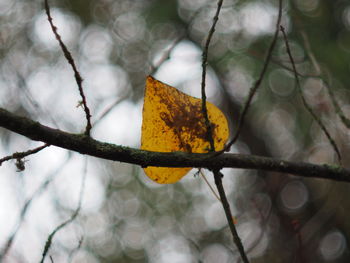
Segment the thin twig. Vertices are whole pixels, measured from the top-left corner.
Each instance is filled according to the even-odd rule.
[[[217,200],[221,202],[220,198],[217,193],[216,193],[214,189],[209,182],[204,174],[201,169],[199,169],[199,173],[202,177],[205,182],[208,186],[213,194]]]
[[[326,87],[327,93],[328,91],[329,96],[331,99],[333,106],[335,109],[336,114],[339,116],[343,124],[349,129],[350,129],[350,119],[347,118],[339,105],[339,104],[335,98],[333,91],[328,82],[323,79],[323,81]]]
[[[233,219],[229,203],[228,202],[224,189],[222,182],[222,180],[223,174],[218,170],[213,170],[215,182],[220,196],[220,197],[225,213],[232,235],[233,239],[234,242],[237,247],[241,257],[244,263],[249,263],[248,257],[247,256],[244,250],[244,248],[240,238],[237,232]]]
[[[70,253],[68,257],[68,258],[67,262],[71,263],[73,259],[73,257],[81,248],[84,238],[83,235],[79,240],[77,247],[74,248]]]
[[[22,161],[20,160],[28,156],[36,153],[44,149],[45,148],[50,146],[49,144],[45,144],[43,145],[30,150],[23,152],[16,152],[11,155],[4,157],[0,159],[0,166],[1,166],[3,162],[8,161],[12,159],[16,159],[18,163],[19,162]]]
[[[341,155],[339,150],[335,142],[324,125],[320,119],[314,112],[309,104],[307,103],[302,91],[297,71],[292,54],[290,49],[288,40],[283,26],[280,26],[281,32],[282,32],[286,47],[287,53],[291,62],[294,73],[297,89],[301,97],[304,106],[310,114],[320,127],[325,134],[337,155],[339,163],[341,163]]]
[[[208,53],[210,42],[215,30],[215,27],[219,18],[220,11],[224,0],[219,0],[217,4],[217,8],[216,13],[213,19],[213,23],[209,31],[203,53],[202,68],[202,82],[201,86],[202,104],[202,111],[205,119],[205,123],[207,130],[207,139],[210,144],[210,151],[215,152],[214,138],[212,132],[211,123],[210,123],[206,106],[206,95],[205,91],[206,81],[206,72]],[[244,249],[233,222],[233,218],[227,198],[222,183],[222,175],[218,169],[213,171],[214,176],[216,185],[219,193],[221,202],[226,215],[227,220],[233,237],[234,242],[238,249],[240,253],[242,260],[246,263],[250,263],[245,253]],[[215,194],[214,190],[212,189],[213,193]]]
[[[100,115],[96,120],[93,125],[94,126],[96,126],[99,122],[103,120],[103,118],[109,114],[116,106],[127,98],[129,94],[128,93],[123,96],[117,99],[103,111]]]
[[[304,45],[305,51],[306,49],[309,58],[315,70],[316,75],[320,76],[321,74],[321,68],[314,55],[311,49],[310,43],[306,34],[304,31],[302,31],[300,32],[303,39]]]
[[[18,84],[19,88],[23,90],[22,94],[23,94],[28,101],[33,107],[35,109],[37,114],[43,116],[47,117],[57,128],[60,128],[58,124],[53,117],[50,112],[47,111],[44,107],[40,107],[40,106],[38,102],[28,87],[25,79],[20,72],[16,72],[16,75],[18,79]]]
[[[178,43],[184,39],[184,36],[180,36],[176,39],[175,39],[169,48],[165,51],[164,52],[162,56],[159,60],[158,62],[151,66],[150,73],[147,75],[154,75],[155,73],[163,63],[169,59],[170,57],[171,52],[172,52]]]
[[[293,73],[293,69],[285,65],[280,61],[272,57],[271,57],[270,61],[271,63],[276,65],[284,69]],[[298,74],[300,77],[307,78],[321,78],[319,74],[305,74],[298,72]],[[261,57],[262,56],[253,50],[249,50],[248,53],[248,55],[256,59],[263,60]]]
[[[201,90],[202,106],[202,110],[205,121],[205,123],[207,130],[207,140],[209,141],[210,145],[210,151],[215,151],[214,139],[213,138],[212,133],[212,129],[210,121],[208,115],[206,104],[206,94],[205,90],[206,86],[206,71],[208,55],[209,47],[212,37],[215,31],[215,27],[219,18],[220,11],[223,3],[223,0],[219,0],[217,4],[217,9],[213,19],[213,22],[208,34],[203,52],[202,57],[202,75]]]
[[[63,169],[69,160],[71,158],[72,154],[68,154],[66,159],[61,163],[59,165],[35,191],[30,198],[27,199],[21,210],[19,218],[17,223],[12,233],[5,243],[1,252],[0,253],[0,263],[5,258],[9,251],[24,221],[26,215],[33,201],[43,193],[54,179],[57,174]]]
[[[350,120],[345,116],[336,99],[332,89],[329,82],[327,81],[323,78],[321,76],[322,71],[320,66],[311,49],[309,41],[307,36],[305,32],[301,30],[301,35],[303,39],[305,48],[309,57],[316,72],[320,77],[321,80],[323,81],[329,96],[331,99],[332,103],[337,115],[338,115],[345,126],[350,129]],[[329,72],[325,72],[327,73],[327,79],[331,81],[331,77],[329,76]]]
[[[232,145],[236,142],[240,134],[242,127],[243,127],[245,118],[249,108],[254,96],[259,88],[267,70],[270,61],[272,56],[273,51],[277,41],[282,14],[282,0],[279,0],[279,7],[278,16],[277,20],[275,33],[272,41],[269,48],[262,70],[258,79],[250,90],[247,98],[244,104],[243,109],[240,115],[237,131],[232,139],[226,146],[223,151],[218,152],[218,153],[222,153],[229,150]]]
[[[81,209],[82,201],[83,196],[85,188],[85,184],[87,173],[87,157],[85,160],[85,165],[82,179],[79,197],[78,205],[76,209],[70,218],[59,225],[54,229],[48,237],[46,242],[45,245],[40,263],[43,263],[48,252],[50,248],[55,234],[67,225],[74,221],[78,215]]]
[[[44,0],[45,2],[45,8],[46,12],[52,31],[54,34],[64,54],[64,55],[68,62],[71,66],[73,70],[76,82],[78,86],[79,92],[82,99],[81,103],[82,103],[86,118],[87,123],[86,126],[85,131],[85,135],[90,135],[90,131],[92,127],[91,122],[91,117],[90,110],[87,104],[86,98],[83,90],[82,83],[83,80],[75,64],[75,62],[71,54],[68,49],[63,42],[60,35],[58,34],[57,27],[53,24],[53,20],[50,13],[50,9],[49,7],[48,0]]]

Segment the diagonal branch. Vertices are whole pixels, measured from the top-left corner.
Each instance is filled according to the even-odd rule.
[[[249,263],[249,261],[244,249],[243,245],[235,227],[231,211],[225,192],[222,182],[222,180],[223,174],[218,170],[214,170],[213,172],[216,185],[217,186],[221,201],[224,208],[225,214],[233,237],[234,243],[235,243],[237,247],[241,257],[244,263]]]
[[[60,35],[58,34],[57,27],[53,24],[53,20],[51,16],[50,9],[48,2],[48,0],[45,0],[45,8],[48,19],[49,22],[52,30],[64,54],[64,55],[68,62],[71,66],[73,70],[77,85],[78,85],[79,92],[82,99],[81,103],[82,103],[84,110],[87,122],[85,132],[86,135],[90,135],[90,131],[92,127],[91,122],[91,116],[89,106],[88,108],[86,99],[82,85],[83,80],[75,64],[75,62],[71,54],[68,49],[63,42]]]
[[[213,153],[200,154],[179,152],[165,153],[147,151],[143,150],[106,143],[95,140],[88,136],[83,134],[72,134],[45,126],[37,122],[24,117],[20,117],[5,110],[0,108],[0,127],[7,129],[33,140],[45,142],[45,143],[73,151],[104,159],[122,162],[139,165],[143,167],[151,166],[168,167],[193,167],[197,168],[201,167],[211,170],[219,169],[224,167],[233,168],[253,169],[292,174],[310,178],[324,178],[339,181],[350,182],[350,170],[334,165],[319,165],[301,162],[291,162],[272,158],[250,155],[226,153],[217,156]]]
[[[247,113],[252,101],[254,96],[259,88],[267,70],[269,63],[271,60],[273,51],[277,41],[282,14],[282,0],[279,0],[279,7],[278,16],[277,20],[275,33],[272,41],[268,50],[264,64],[262,70],[258,79],[250,90],[247,98],[244,104],[239,121],[237,130],[234,136],[231,140],[226,146],[224,150],[220,151],[220,153],[225,152],[223,151],[228,151],[232,145],[236,142],[240,134],[242,128],[244,124],[245,117]]]
[[[316,114],[306,100],[301,89],[301,85],[299,79],[293,56],[292,55],[287,37],[283,26],[280,26],[281,32],[282,32],[286,47],[286,50],[293,68],[294,75],[298,92],[300,94],[303,104],[307,110],[320,127],[326,136],[328,140],[332,146],[337,155],[339,163],[341,163],[341,154],[339,149],[337,145],[333,139],[325,126],[322,122],[321,120]]]

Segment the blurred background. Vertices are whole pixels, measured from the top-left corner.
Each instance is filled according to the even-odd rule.
[[[239,255],[233,243],[221,205],[194,170],[178,183],[171,185],[158,185],[147,178],[140,167],[85,156],[54,147],[50,147],[24,159],[25,170],[19,172],[14,161],[4,162],[0,168],[0,254],[3,262],[39,262],[49,235],[58,226],[71,218],[81,202],[81,208],[77,217],[55,234],[45,262],[156,262],[240,262]],[[200,97],[200,85],[202,49],[216,10],[216,2],[208,0],[50,0],[52,18],[64,42],[72,54],[84,80],[83,85],[92,116],[93,126],[92,135],[96,140],[139,148],[143,92],[146,76],[150,75],[193,96]],[[239,233],[251,262],[349,262],[349,234],[350,230],[348,184],[316,179],[305,179],[284,174],[235,169],[222,169],[225,176],[223,181],[237,224]],[[0,0],[0,106],[16,114],[29,117],[51,127],[74,133],[83,132],[86,123],[73,73],[50,29],[42,0]],[[332,92],[341,112],[349,115],[350,31],[350,1],[292,0],[283,2],[282,24],[286,29],[306,100],[321,119],[340,148],[344,166],[349,167],[349,129],[342,123],[329,95],[328,87]],[[333,149],[317,124],[306,110],[296,88],[284,42],[280,35],[266,75],[249,111],[240,139],[232,148],[233,152],[269,156],[288,160],[336,164],[337,159]],[[278,10],[278,0],[231,0],[224,2],[215,34],[210,46],[207,82],[207,98],[225,112],[231,126],[231,133],[235,131],[240,109],[249,90],[258,78],[274,33]],[[0,128],[0,157],[42,145]],[[205,172],[209,181],[214,185],[211,175]]]

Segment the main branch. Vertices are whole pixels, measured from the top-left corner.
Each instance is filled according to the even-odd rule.
[[[211,170],[215,170],[226,167],[234,168],[253,169],[293,174],[306,177],[319,178],[324,178],[333,180],[350,182],[350,170],[338,166],[328,165],[327,164],[321,165],[299,162],[291,162],[272,158],[249,155],[227,153],[217,156],[213,153],[200,154],[179,152],[167,153],[154,152],[136,149],[97,141],[86,135],[80,134],[73,134],[48,127],[27,118],[18,116],[0,108],[0,127],[7,129],[33,140],[42,142],[69,150],[100,158],[116,161],[139,165],[143,167],[151,166],[170,167],[187,167],[206,168]]]

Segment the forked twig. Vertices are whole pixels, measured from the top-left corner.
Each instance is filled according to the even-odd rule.
[[[325,134],[337,155],[339,163],[341,163],[341,155],[339,150],[335,142],[326,128],[320,119],[314,112],[310,105],[307,103],[305,98],[301,89],[301,87],[298,74],[290,48],[288,40],[283,26],[280,26],[280,29],[283,35],[284,41],[285,41],[286,49],[288,55],[293,69],[295,79],[298,92],[300,95],[304,106],[310,114],[320,127]]]
[[[83,176],[81,184],[78,205],[76,209],[70,218],[59,225],[54,229],[48,237],[46,242],[44,248],[42,256],[40,263],[43,263],[48,252],[50,248],[55,234],[67,225],[74,221],[79,214],[80,210],[81,210],[82,200],[85,188],[85,184],[87,173],[87,157],[85,160],[85,164]]]
[[[83,80],[75,64],[75,62],[71,54],[68,49],[63,42],[60,35],[58,33],[57,28],[53,23],[53,18],[51,17],[50,8],[48,2],[48,0],[44,0],[46,13],[52,30],[64,54],[64,55],[68,62],[71,66],[73,70],[76,82],[78,86],[79,92],[82,99],[81,103],[82,103],[86,118],[87,123],[86,126],[85,131],[85,135],[90,135],[90,131],[92,127],[91,122],[91,116],[89,106],[88,108],[86,99],[82,85]]]
[[[16,152],[11,155],[7,156],[4,157],[0,159],[0,166],[1,166],[3,162],[8,161],[12,159],[16,159],[18,163],[19,162],[25,157],[36,153],[44,149],[45,148],[50,146],[49,144],[45,144],[43,145],[30,150],[23,152]],[[18,169],[21,170],[23,169]]]

